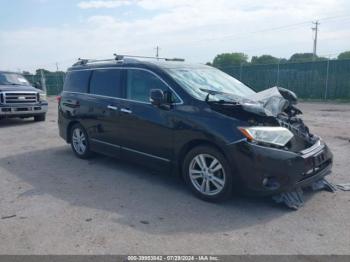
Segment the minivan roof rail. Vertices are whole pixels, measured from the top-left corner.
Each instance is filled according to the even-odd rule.
[[[89,63],[99,62],[103,62],[114,61],[117,59],[88,59],[78,58],[78,61],[72,65],[74,66],[85,65]]]
[[[160,57],[144,56],[128,55],[120,55],[114,54],[115,58],[116,56],[116,60],[117,60],[125,58],[135,58],[152,59],[158,60],[173,61],[183,62],[186,60],[182,58],[170,58]]]
[[[171,58],[155,57],[145,56],[127,55],[120,55],[114,54],[115,59],[86,59],[80,58],[77,60],[79,61],[72,65],[74,66],[78,66],[85,65],[89,63],[107,62],[118,61],[123,61],[125,57],[126,58],[132,58],[151,59],[162,60],[166,61],[183,62],[186,60],[182,58]]]

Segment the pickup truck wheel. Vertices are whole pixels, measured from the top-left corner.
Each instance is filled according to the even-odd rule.
[[[82,159],[86,159],[92,156],[92,152],[90,150],[88,135],[83,126],[79,124],[75,124],[71,129],[70,136],[71,145],[72,149],[76,156]]]
[[[36,122],[45,121],[46,119],[46,114],[40,114],[42,115],[38,115],[34,116],[34,121]]]
[[[185,157],[183,165],[183,172],[186,183],[195,194],[200,198],[206,201],[213,201],[216,202],[225,200],[232,196],[233,180],[233,176],[231,167],[223,154],[215,148],[208,146],[199,146],[190,151]]]

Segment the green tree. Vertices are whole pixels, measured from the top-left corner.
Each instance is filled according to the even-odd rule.
[[[253,56],[251,62],[253,64],[276,64],[278,63],[280,59],[272,56],[270,55],[262,55],[260,56]]]
[[[294,54],[290,57],[289,62],[308,62],[313,60],[313,54],[311,53],[296,53]]]
[[[246,54],[242,53],[224,53],[216,56],[213,61],[213,66],[219,68],[225,68],[233,66],[238,66],[242,64],[247,64],[248,62],[248,57]]]
[[[309,62],[313,61],[313,53],[295,53],[290,57],[289,62],[297,62],[295,63],[301,62],[299,63],[305,62]],[[316,56],[315,60],[318,61],[322,61],[327,60],[327,58],[321,57]]]
[[[284,64],[288,63],[288,59],[282,58],[281,58],[279,62],[281,63],[279,64]]]
[[[338,59],[350,59],[350,51],[344,51],[346,52],[342,52],[342,53],[338,55]]]

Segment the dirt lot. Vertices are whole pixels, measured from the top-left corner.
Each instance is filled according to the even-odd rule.
[[[306,205],[298,211],[291,211],[280,206],[267,199],[236,197],[226,204],[212,204],[200,201],[191,195],[178,179],[162,174],[154,174],[139,167],[119,162],[114,159],[100,156],[89,161],[80,160],[73,156],[69,146],[58,137],[56,117],[56,102],[52,98],[48,120],[43,123],[35,123],[31,120],[0,120],[0,254],[189,254],[350,254],[350,192],[338,192],[334,194],[326,192],[308,193]],[[340,104],[302,103],[301,107],[305,113],[304,117],[312,131],[322,136],[330,146],[335,156],[334,174],[328,179],[335,183],[350,182],[350,104]]]

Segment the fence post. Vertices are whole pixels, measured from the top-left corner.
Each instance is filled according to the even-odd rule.
[[[277,69],[277,77],[276,86],[280,85],[279,84],[279,80],[280,66],[280,59],[278,60]]]
[[[240,67],[240,81],[242,81],[242,75],[243,65],[241,62]]]
[[[59,83],[59,77],[58,73],[59,75],[59,69],[57,61],[56,64],[56,93],[55,91],[56,95],[59,93],[60,86]]]
[[[328,58],[327,62],[326,77],[326,85],[325,89],[324,100],[327,100],[328,88],[329,71],[330,58]]]
[[[45,93],[46,95],[47,93],[46,81],[43,70],[40,70],[41,78],[41,83],[43,90]]]

